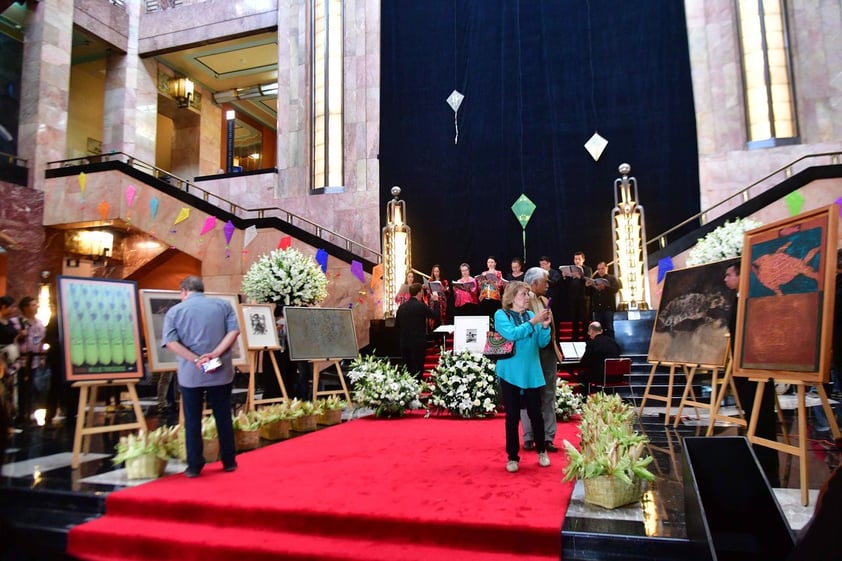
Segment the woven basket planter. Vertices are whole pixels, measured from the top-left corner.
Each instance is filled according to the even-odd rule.
[[[214,462],[218,459],[220,447],[218,438],[211,439],[203,439],[203,456],[206,463]]]
[[[296,432],[308,432],[315,431],[317,427],[317,415],[307,415],[296,418],[292,420],[292,430]]]
[[[280,440],[290,438],[291,422],[292,421],[284,419],[261,425],[260,430],[260,438],[267,440]]]
[[[136,479],[152,479],[160,477],[164,474],[168,461],[159,458],[153,454],[145,454],[137,457],[126,459],[125,466],[127,474],[127,478],[131,480]]]
[[[317,420],[317,424],[326,426],[335,425],[341,423],[342,417],[342,409],[336,409],[334,410],[329,410],[318,416]]]
[[[260,433],[260,429],[248,430],[242,430],[238,429],[234,431],[236,449],[242,451],[256,449],[259,445]]]
[[[584,479],[585,502],[609,509],[617,508],[638,501],[642,497],[641,480],[637,477],[629,484],[617,478],[609,476],[602,476],[594,478]]]

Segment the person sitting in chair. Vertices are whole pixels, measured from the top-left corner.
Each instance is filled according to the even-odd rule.
[[[583,393],[589,396],[594,385],[602,384],[604,377],[604,366],[606,358],[616,358],[620,356],[620,348],[614,339],[604,333],[601,324],[597,322],[591,322],[588,327],[588,334],[589,340],[586,345],[586,349],[580,360],[581,369],[578,375],[578,380],[583,386]]]

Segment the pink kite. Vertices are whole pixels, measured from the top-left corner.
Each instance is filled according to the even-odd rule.
[[[203,235],[210,231],[214,229],[216,224],[216,217],[214,216],[207,217],[201,230],[199,235]]]

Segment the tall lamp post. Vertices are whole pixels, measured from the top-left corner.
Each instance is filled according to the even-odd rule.
[[[386,214],[386,225],[383,229],[384,283],[384,318],[391,318],[395,316],[397,305],[395,301],[395,296],[403,283],[411,266],[411,234],[410,229],[406,222],[406,206],[404,201],[398,198],[401,192],[400,187],[394,186],[391,190],[393,199],[387,203]]]
[[[612,228],[614,232],[614,249],[613,254],[616,274],[622,285],[618,310],[650,310],[644,209],[639,200],[636,179],[628,176],[632,167],[625,162],[618,167],[621,177],[615,180],[614,189],[615,207],[612,211]]]

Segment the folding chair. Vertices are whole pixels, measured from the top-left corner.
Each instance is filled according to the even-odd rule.
[[[620,358],[606,358],[604,362],[604,375],[602,387],[604,391],[611,387],[614,391],[616,388],[625,386],[629,388],[632,398],[635,399],[633,388],[630,383],[631,366],[632,362],[630,357],[624,357]]]

